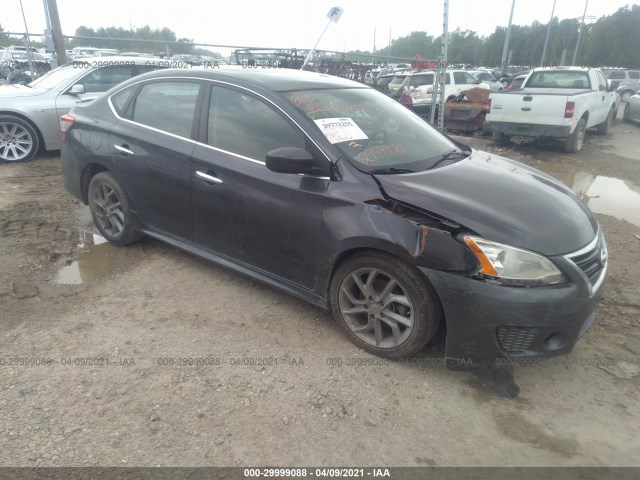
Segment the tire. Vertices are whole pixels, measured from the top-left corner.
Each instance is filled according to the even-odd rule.
[[[582,117],[579,121],[574,132],[565,140],[564,150],[569,153],[575,153],[579,152],[582,148],[584,142],[584,138],[586,130],[586,122]]]
[[[608,113],[606,120],[602,123],[597,126],[597,133],[600,135],[604,135],[608,134],[614,118],[614,108],[612,107],[610,111]]]
[[[91,179],[88,189],[89,206],[94,223],[102,235],[110,242],[114,244],[123,246],[136,242],[144,235],[134,228],[130,208],[130,203],[126,194],[117,180],[109,172],[100,172]]]
[[[339,266],[332,278],[330,289],[331,309],[336,320],[348,338],[359,347],[378,356],[395,359],[414,355],[424,348],[435,334],[443,316],[441,307],[434,290],[425,277],[413,267],[399,259],[383,253],[373,252],[354,255]]]
[[[503,86],[503,88],[507,88],[510,84],[510,82],[506,80],[505,80],[501,81],[501,82]]]
[[[494,144],[498,146],[505,146],[509,145],[510,141],[510,137],[500,132],[495,132],[495,130],[492,134]]]
[[[0,162],[11,163],[17,163],[27,161],[34,157],[39,150],[40,146],[40,140],[36,129],[28,122],[18,117],[11,115],[0,115]]]
[[[620,95],[621,101],[626,102],[628,102],[632,95],[633,97],[634,93],[635,92],[628,90],[624,90]]]
[[[629,123],[631,122],[630,115],[630,105],[627,103],[624,110],[623,115],[623,121],[627,123]]]

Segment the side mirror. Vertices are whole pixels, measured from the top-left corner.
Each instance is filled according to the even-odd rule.
[[[68,94],[73,95],[80,95],[85,93],[85,89],[83,85],[81,84],[75,84],[68,90]]]
[[[294,147],[282,147],[269,151],[266,155],[266,165],[269,170],[279,173],[298,174],[310,173],[313,167],[314,159],[310,153],[302,149]]]

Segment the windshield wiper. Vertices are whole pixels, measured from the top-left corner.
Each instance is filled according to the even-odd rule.
[[[397,174],[416,173],[412,170],[392,167],[386,167],[388,168],[383,168],[371,170],[366,173],[375,174]]]
[[[462,159],[467,157],[471,154],[463,151],[461,151],[456,149],[446,153],[441,156],[429,169],[429,170],[434,168],[440,164],[455,157],[460,157],[457,159]]]

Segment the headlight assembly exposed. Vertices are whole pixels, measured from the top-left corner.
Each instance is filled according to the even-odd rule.
[[[542,255],[515,247],[494,242],[479,237],[467,235],[463,237],[464,242],[469,246],[481,265],[480,273],[505,285],[520,286],[530,286],[551,285],[565,282],[566,278],[551,261]]]

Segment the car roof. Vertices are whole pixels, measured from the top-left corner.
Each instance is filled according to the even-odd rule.
[[[155,78],[174,77],[178,74],[182,77],[190,77],[214,80],[242,80],[243,83],[259,85],[275,91],[305,90],[335,88],[371,88],[360,83],[331,75],[299,70],[280,68],[246,68],[236,65],[223,65],[212,68],[197,67],[184,69],[162,69],[133,78],[139,81]]]

